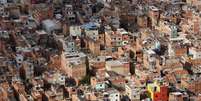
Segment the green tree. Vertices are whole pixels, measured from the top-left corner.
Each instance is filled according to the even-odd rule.
[[[86,73],[87,71],[86,76],[90,74],[90,69],[88,56],[87,55],[85,59],[86,69]]]
[[[135,63],[134,59],[131,59],[130,62],[130,71],[131,75],[135,74]]]
[[[90,72],[89,60],[87,55],[85,59],[86,69],[86,75],[80,80],[80,84],[90,84],[90,79],[92,75],[91,70]]]
[[[135,58],[135,53],[134,52],[130,50],[129,53],[130,58],[133,59]]]
[[[85,84],[89,85],[90,84],[90,80],[91,76],[89,75],[84,76],[80,81],[80,84]]]
[[[135,53],[134,52],[130,50],[129,54],[130,58],[130,71],[131,75],[135,74]]]

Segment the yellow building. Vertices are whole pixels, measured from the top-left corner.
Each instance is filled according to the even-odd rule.
[[[156,80],[155,82],[147,85],[147,89],[150,95],[151,99],[154,99],[154,93],[156,92],[160,92],[160,87],[157,83]]]
[[[149,94],[151,99],[153,100],[151,101],[168,101],[168,87],[163,85],[161,85],[156,82],[152,83],[147,85],[148,94]]]

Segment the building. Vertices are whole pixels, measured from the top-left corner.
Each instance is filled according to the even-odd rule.
[[[147,50],[143,55],[143,60],[144,66],[150,69],[154,70],[156,67],[156,53],[152,50]]]
[[[144,28],[148,27],[148,17],[146,16],[140,16],[138,17],[137,18],[137,23],[139,26],[140,27]]]
[[[66,4],[63,11],[65,17],[68,19],[69,23],[75,23],[76,21],[76,16],[73,9],[73,5]]]
[[[107,71],[106,74],[106,80],[107,78],[110,83],[111,84],[121,88],[122,87],[123,89],[124,85],[124,84],[126,81],[125,77],[113,71]]]
[[[61,25],[57,22],[54,20],[47,19],[47,20],[42,21],[43,28],[44,28],[46,32],[50,33],[57,30],[61,29]]]
[[[99,29],[99,24],[91,22],[88,23],[83,25],[80,27],[84,30],[84,34],[85,38],[84,41],[86,45],[86,48],[90,50],[90,52],[93,52],[91,53],[97,56],[100,55],[101,51],[100,53],[100,49],[101,45],[100,47],[101,42],[99,40],[99,34],[98,27]]]
[[[122,45],[122,37],[120,33],[114,32],[106,32],[105,39],[106,37],[105,41],[106,39],[106,45],[108,48],[112,48],[114,50],[111,52],[115,52],[115,48],[117,47],[121,47]]]
[[[115,60],[111,61],[107,61],[105,67],[106,65],[106,70],[108,71],[112,71],[122,75],[128,75],[129,73],[129,63],[127,62],[122,61],[118,60]]]
[[[159,9],[155,6],[150,6],[149,9],[149,14],[148,12],[150,19],[151,17],[151,21],[152,27],[157,25],[159,20],[159,14],[160,16],[159,12]]]
[[[64,85],[65,85],[65,79],[66,79],[65,75],[63,75],[60,73],[56,71],[51,71],[43,73],[42,78],[43,76],[44,81],[51,84]]]
[[[66,73],[67,73],[69,77],[72,77],[80,80],[81,79],[86,75],[86,55],[83,53],[75,53],[73,54],[65,54],[65,59],[66,61],[62,61],[65,63],[66,62],[66,64],[64,68],[63,68]]]
[[[120,101],[120,92],[115,89],[107,89],[109,90],[105,91],[103,95],[104,95],[104,99],[108,99],[110,101]]]
[[[81,36],[82,32],[81,26],[77,25],[78,26],[74,25],[76,26],[70,26],[69,31],[70,31],[70,35],[73,36]]]
[[[2,101],[6,101],[8,99],[8,95],[6,91],[4,91],[6,90],[1,87],[0,90],[0,96],[1,94],[0,100]]]
[[[140,95],[141,91],[140,93],[141,89],[142,88],[137,87],[135,84],[129,83],[127,84],[125,84],[125,92],[127,96],[128,96],[131,101],[140,101]]]
[[[152,100],[155,101],[162,101],[160,100],[164,101],[168,101],[168,90],[167,86],[163,85],[158,85],[155,81],[155,83],[148,84],[147,87],[148,93]]]
[[[63,90],[59,88],[57,89],[58,88],[53,88],[52,86],[51,90],[45,91],[45,93],[44,100],[49,101],[59,101],[57,100],[62,101],[64,99],[63,96]]]
[[[192,58],[193,59],[197,59],[201,58],[201,53],[199,48],[193,47],[191,48],[189,48],[189,54]]]
[[[100,41],[97,40],[97,41],[93,39],[89,38],[86,38],[85,41],[87,48],[88,49],[89,49],[92,54],[96,56],[102,55],[101,54],[101,46]]]
[[[172,92],[174,93],[170,93],[169,96],[169,101],[183,101],[183,94],[180,92]]]
[[[23,61],[22,67],[19,69],[21,70],[21,74],[22,78],[29,79],[33,78],[34,76],[34,64],[30,62],[26,61],[24,63]]]
[[[183,80],[181,83],[182,83],[183,87],[196,94],[200,94],[201,90],[201,85],[200,87],[201,80],[200,82],[199,78],[195,78],[197,79],[194,79],[186,81]]]
[[[91,83],[92,87],[96,89],[98,91],[105,90],[107,87],[106,81],[99,79],[95,77],[92,77],[91,79]]]

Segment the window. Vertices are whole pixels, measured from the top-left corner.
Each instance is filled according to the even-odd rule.
[[[156,98],[158,98],[158,95],[155,95]]]
[[[19,59],[17,60],[20,62],[23,60]]]
[[[20,66],[23,64],[19,63],[17,64]]]

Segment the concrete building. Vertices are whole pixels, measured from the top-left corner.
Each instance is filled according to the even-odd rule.
[[[106,96],[105,100],[106,99],[107,99],[111,101],[120,101],[120,93],[115,89],[111,89],[107,90],[104,94],[104,96]]]
[[[115,60],[111,61],[107,61],[106,64],[106,70],[109,71],[113,71],[119,74],[124,75],[128,75],[129,73],[129,63],[127,62],[123,62],[119,60]]]
[[[126,94],[129,98],[131,101],[140,101],[140,90],[142,89],[138,88],[135,84],[127,83],[129,84],[125,84],[125,90]]]

